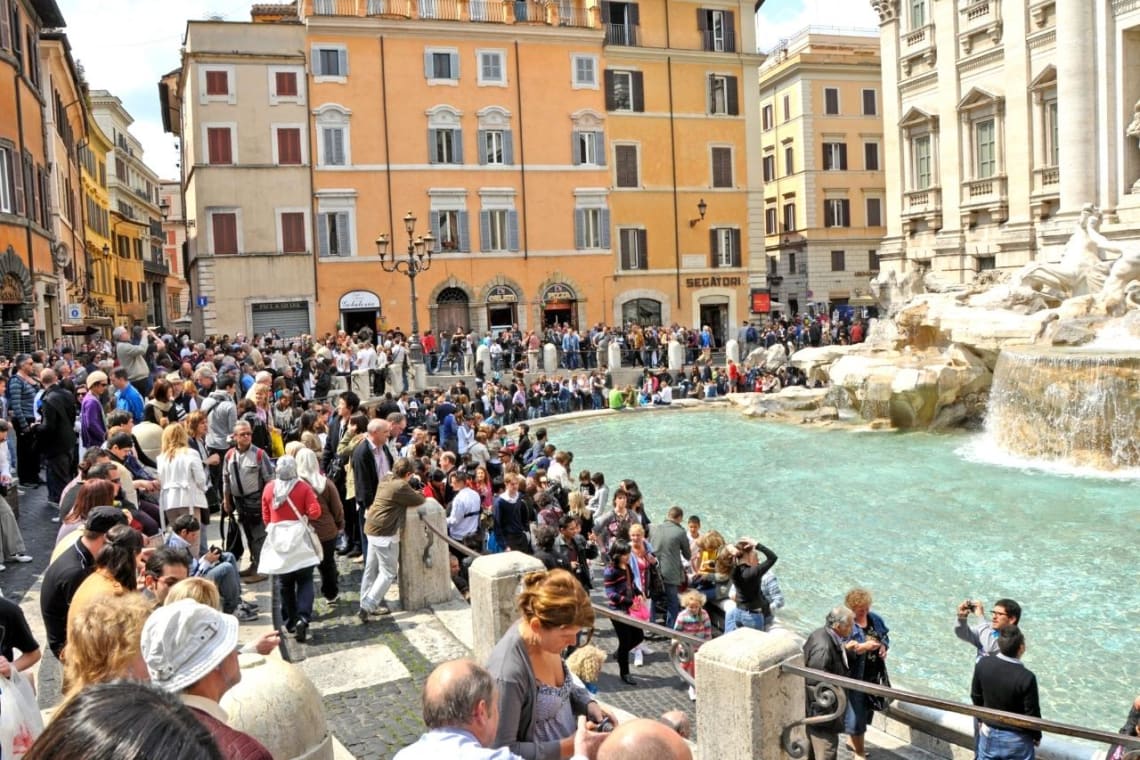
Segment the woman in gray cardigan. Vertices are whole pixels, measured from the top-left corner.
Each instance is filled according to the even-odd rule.
[[[572,757],[577,716],[584,715],[596,726],[606,719],[616,722],[593,698],[587,690],[575,684],[563,662],[562,651],[576,643],[583,628],[592,631],[594,615],[589,599],[581,585],[571,573],[558,569],[531,573],[526,576],[518,600],[520,620],[509,628],[491,653],[487,667],[496,680],[500,711],[498,732],[494,744],[528,760],[558,760]],[[604,733],[589,731],[589,741],[595,750],[605,737]]]

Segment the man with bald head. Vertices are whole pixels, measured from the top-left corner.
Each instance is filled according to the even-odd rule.
[[[689,746],[676,730],[662,722],[646,719],[636,719],[624,722],[614,730],[602,744],[597,754],[597,760],[692,760],[692,754]]]

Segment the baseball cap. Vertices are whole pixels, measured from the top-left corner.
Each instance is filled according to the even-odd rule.
[[[108,506],[101,506],[93,509],[89,512],[84,526],[86,530],[98,533],[105,533],[116,525],[128,525],[128,520],[122,510]]]

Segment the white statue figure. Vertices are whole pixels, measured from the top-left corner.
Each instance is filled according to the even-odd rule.
[[[1135,306],[1134,292],[1140,284],[1140,248],[1130,247],[1125,249],[1120,257],[1113,261],[1101,290],[1106,313],[1110,315],[1118,315]]]
[[[1123,249],[1103,236],[1098,230],[1099,212],[1093,204],[1086,204],[1083,208],[1074,233],[1066,244],[1059,262],[1030,262],[1014,276],[1011,290],[1015,293],[1020,289],[1039,292],[1060,302],[1070,297],[1100,292],[1107,276],[1110,264],[1104,260],[1102,252],[1123,254]]]

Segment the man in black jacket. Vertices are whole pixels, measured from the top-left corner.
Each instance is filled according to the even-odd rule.
[[[1017,625],[1009,625],[1001,630],[998,640],[998,655],[980,658],[976,663],[971,690],[972,703],[979,706],[1032,717],[1041,717],[1036,676],[1019,661],[1025,650],[1025,638]],[[979,727],[977,760],[1032,760],[1042,735],[1040,731],[1016,728],[984,719]]]
[[[368,424],[366,436],[361,440],[352,453],[352,459],[356,504],[356,516],[359,535],[364,536],[365,514],[374,501],[378,483],[390,471],[394,461],[387,443],[390,431],[390,424],[384,419],[371,419]],[[367,548],[362,542],[362,547],[367,553]]]
[[[337,457],[337,449],[348,428],[351,417],[358,411],[360,403],[359,397],[353,391],[346,391],[338,397],[334,414],[330,415],[325,445],[321,460],[322,471],[329,475],[333,480],[345,510],[347,543],[338,554],[358,557],[362,555],[363,546],[361,534],[357,532],[356,503],[349,503],[346,496],[345,467],[346,461],[337,462],[335,468],[333,464]]]
[[[36,445],[46,468],[49,507],[58,508],[62,488],[76,475],[76,462],[77,440],[75,425],[77,414],[75,395],[59,383],[56,373],[50,369],[45,369],[41,374],[41,385],[45,389],[41,401],[41,423]]]
[[[845,677],[849,675],[849,668],[844,641],[851,635],[853,624],[853,612],[845,606],[838,606],[828,613],[824,626],[810,633],[803,650],[805,667],[824,671],[836,675]],[[844,713],[840,712],[833,720],[824,723],[807,726],[806,730],[810,743],[809,760],[835,760],[837,756],[838,736],[844,729]],[[813,698],[812,689],[816,682],[809,679],[805,681],[808,716],[826,715],[834,709],[822,706]]]

